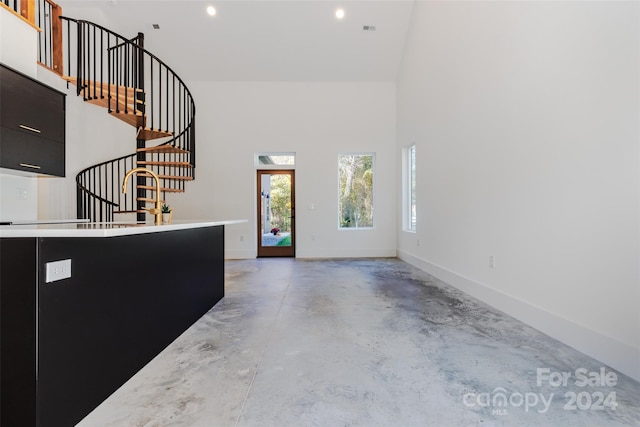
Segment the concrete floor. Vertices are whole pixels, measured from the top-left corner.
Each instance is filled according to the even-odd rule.
[[[640,426],[640,384],[590,358],[489,307],[397,259],[322,260],[262,259],[227,262],[226,297],[142,370],[78,425],[82,427],[119,426],[367,426]],[[581,367],[588,378],[599,376],[603,368],[608,385],[581,384]],[[566,387],[556,382],[564,371],[570,373]]]

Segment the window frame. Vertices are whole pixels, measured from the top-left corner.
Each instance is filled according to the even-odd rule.
[[[375,229],[376,221],[375,217],[376,191],[376,152],[339,152],[337,158],[337,175],[336,173],[337,181],[337,229],[341,231],[346,230],[350,231],[361,230],[370,230]],[[349,227],[345,227],[341,226],[341,219],[342,215],[341,206],[340,164],[340,161],[343,156],[370,156],[371,158],[372,181],[371,220],[371,226]]]
[[[416,190],[417,184],[416,143],[414,142],[403,149],[402,176],[402,185],[403,193],[402,207],[403,231],[412,233],[416,233],[417,229],[417,199]]]
[[[265,169],[268,170],[295,170],[296,166],[296,152],[256,152],[254,158],[254,162],[256,169],[261,170]],[[293,164],[264,164],[260,163],[260,157],[264,156],[289,156],[293,157]]]

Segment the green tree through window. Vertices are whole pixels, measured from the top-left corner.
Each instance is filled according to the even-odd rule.
[[[339,192],[340,196],[339,207],[339,219],[341,228],[373,228],[373,155],[369,154],[344,154],[339,156]]]
[[[291,183],[290,176],[275,174],[271,176],[271,208],[273,216],[271,222],[273,227],[277,227],[283,232],[291,232]]]

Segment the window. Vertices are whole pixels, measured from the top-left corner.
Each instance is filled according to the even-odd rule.
[[[256,156],[256,164],[259,169],[269,168],[270,169],[293,169],[295,166],[295,153],[257,153]]]
[[[403,193],[404,197],[403,210],[403,215],[404,231],[416,232],[416,160],[415,153],[416,149],[415,144],[413,144],[404,150],[403,169]]]
[[[357,228],[373,228],[373,190],[374,158],[373,154],[341,154],[339,157],[339,227],[352,229]]]

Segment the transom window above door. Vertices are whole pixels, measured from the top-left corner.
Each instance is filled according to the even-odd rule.
[[[295,166],[295,153],[285,152],[270,152],[266,153],[256,153],[256,164],[257,168],[261,169],[268,168],[272,169],[275,168],[280,168],[293,169]]]

